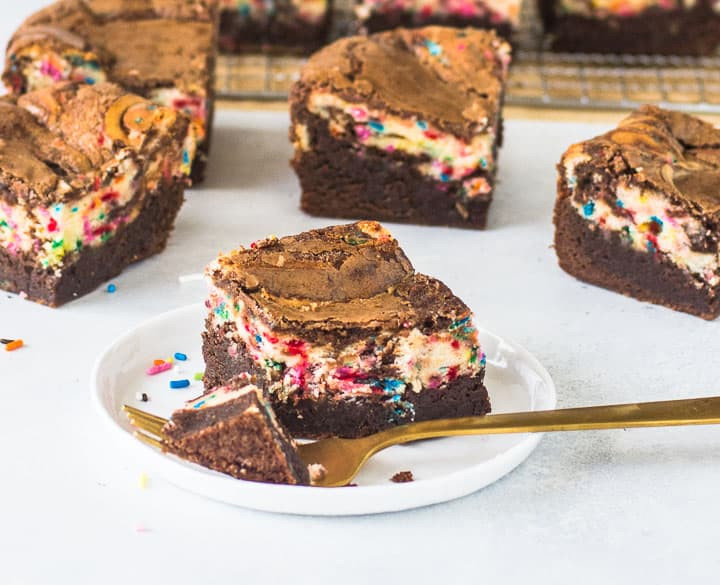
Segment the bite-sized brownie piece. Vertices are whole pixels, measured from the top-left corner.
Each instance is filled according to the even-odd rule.
[[[550,36],[550,45],[553,50],[571,52],[625,54],[703,55],[711,55],[720,44],[720,6],[716,0],[695,0],[685,2],[681,0],[538,0],[541,15],[546,33]]]
[[[436,25],[493,29],[504,38],[509,39],[518,27],[522,0],[358,0],[354,10],[361,27],[368,32],[377,32],[402,27],[412,28]]]
[[[120,273],[127,265],[163,250],[183,199],[195,145],[187,116],[129,93],[117,85],[105,82],[92,85],[65,82],[24,95],[15,101],[7,98],[0,100],[0,289],[27,295],[29,299],[55,307],[93,290],[102,282]]]
[[[326,41],[329,29],[331,0],[220,0],[220,31],[219,42],[221,51],[229,53],[242,53],[263,51],[278,52],[309,53],[323,45]]]
[[[273,483],[309,485],[310,481],[308,468],[301,460],[293,440],[275,416],[261,389],[252,383],[250,376],[243,374],[230,380],[224,385],[209,389],[205,394],[188,402],[182,409],[175,411],[163,430],[167,451],[187,460],[240,479]]]
[[[207,267],[207,275],[211,286],[203,348],[206,385],[214,386],[241,372],[251,372],[268,392],[277,415],[293,436],[310,437],[336,436],[359,437],[411,421],[485,414],[491,409],[484,383],[485,362],[469,308],[440,281],[416,272],[394,238],[377,222],[362,222],[348,225],[330,227],[280,239],[270,238],[221,256]]]
[[[718,247],[720,236],[720,130],[693,116],[644,105],[608,133],[570,147],[559,164],[558,195],[555,210],[555,248],[562,268],[580,279],[630,296],[709,319],[720,315],[720,259]]]
[[[128,90],[162,105],[169,106],[191,117],[198,145],[192,176],[196,182],[202,179],[209,149],[213,114],[215,49],[217,28],[217,10],[210,4],[180,0],[61,0],[27,19],[13,37],[8,46],[3,78],[8,90],[17,95],[45,87],[62,80],[83,81],[90,84],[108,80],[119,84]]]
[[[301,208],[314,215],[476,228],[484,228],[494,185],[498,147],[501,142],[503,93],[511,47],[490,31],[434,27],[411,30],[404,29],[342,39],[314,54],[302,71],[300,80],[294,85],[290,96],[292,124],[290,136],[296,150],[292,162],[302,187]]]

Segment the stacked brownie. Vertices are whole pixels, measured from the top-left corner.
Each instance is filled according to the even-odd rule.
[[[340,436],[358,437],[411,421],[484,414],[491,409],[484,383],[485,362],[469,308],[440,281],[416,272],[392,236],[375,221],[319,229],[282,239],[271,238],[221,256],[207,268],[211,288],[203,347],[206,387],[215,387],[241,373],[250,373],[268,393],[276,414],[292,435],[304,437]]]
[[[163,430],[167,451],[193,462],[240,479],[289,484],[310,484],[309,470],[299,457],[294,442],[282,425],[276,418],[261,389],[257,387],[248,375],[240,375],[230,380],[224,385],[209,389],[205,394],[187,403],[182,409],[175,411]]]
[[[720,4],[715,0],[539,0],[539,5],[546,32],[550,35],[552,49],[559,51],[594,53],[664,54],[669,55],[711,55],[720,44]]]
[[[400,29],[363,37],[350,37],[336,42],[310,57],[291,93],[292,139],[296,151],[292,163],[302,186],[302,209],[315,215],[477,228],[485,226],[495,180],[497,156],[502,137],[502,100],[511,47],[491,31],[442,27],[429,27],[415,30]]]
[[[16,95],[44,87],[63,80],[81,81],[92,84],[108,80],[119,84],[132,92],[185,113],[191,117],[198,145],[192,176],[195,181],[202,179],[208,154],[213,113],[213,86],[216,27],[215,11],[211,2],[172,0],[61,0],[27,19],[12,39],[8,47],[3,78],[9,90]]]
[[[220,29],[219,42],[221,51],[229,53],[242,53],[263,51],[280,52],[310,53],[325,43],[330,23],[330,0],[220,0]]]
[[[421,27],[431,25],[438,25],[492,29],[508,40],[517,28],[519,23],[521,0],[357,0],[355,12],[362,27],[369,32],[377,32],[402,27]]]
[[[720,130],[694,117],[645,105],[608,133],[570,147],[559,164],[558,197],[555,209],[555,246],[562,269],[581,279],[641,299],[710,319],[720,316]]]
[[[133,262],[163,250],[181,203],[196,148],[188,118],[170,108],[159,106],[107,82],[90,85],[65,82],[21,96],[17,101],[6,98],[0,101],[0,261],[0,289],[25,294],[28,298],[54,307],[89,292]]]

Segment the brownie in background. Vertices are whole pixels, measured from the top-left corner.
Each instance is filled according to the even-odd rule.
[[[301,182],[301,208],[312,215],[474,228],[485,228],[496,175],[498,149],[502,140],[502,102],[511,48],[492,31],[444,27],[429,27],[421,29],[403,29],[342,39],[312,55],[290,93],[292,127],[289,134],[295,148],[292,164]]]
[[[720,45],[720,10],[716,0],[634,0],[630,1],[602,0],[539,0],[539,7],[545,30],[550,38],[550,46],[554,51],[608,54],[648,54],[696,56],[713,54]]]
[[[720,130],[694,116],[645,105],[620,123],[617,129],[570,147],[559,164],[558,196],[555,208],[555,247],[561,268],[577,278],[636,298],[713,320],[720,314],[720,257],[718,245],[720,238]]]

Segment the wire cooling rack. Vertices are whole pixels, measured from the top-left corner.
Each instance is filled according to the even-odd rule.
[[[700,58],[663,56],[590,55],[555,53],[547,49],[533,0],[525,0],[515,51],[507,86],[506,103],[521,106],[591,109],[633,108],[645,102],[700,113],[720,113],[720,56]],[[287,97],[290,87],[297,78],[304,59],[296,57],[265,55],[222,55],[218,61],[217,90],[219,97],[226,99],[282,100]],[[352,8],[348,0],[336,1],[334,20],[336,33],[347,31]]]

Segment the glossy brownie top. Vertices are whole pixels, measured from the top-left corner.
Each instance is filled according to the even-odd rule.
[[[468,308],[441,282],[416,272],[395,239],[379,223],[367,221],[321,229],[279,239],[270,238],[220,257],[207,269],[213,284],[229,295],[249,297],[255,306],[253,310],[273,327],[284,329],[310,329],[331,330],[386,327],[397,328],[429,325],[439,321],[445,324],[470,314]]]
[[[215,21],[202,2],[174,0],[62,0],[36,13],[25,21],[10,41],[7,52],[6,71],[20,50],[36,44],[60,50],[67,46],[96,54],[99,63],[112,80],[138,91],[156,87],[175,86],[188,91],[205,86],[209,75],[208,60],[214,50]]]
[[[314,54],[303,69],[301,78],[293,89],[292,100],[303,101],[311,91],[328,91],[352,103],[361,103],[375,109],[385,109],[399,116],[415,117],[431,121],[441,129],[467,138],[494,124],[499,115],[507,66],[510,59],[510,46],[491,31],[431,26],[418,29],[397,29],[368,36],[355,36],[339,40]]]
[[[180,148],[188,131],[189,119],[169,108],[155,105],[108,82],[92,86],[65,82],[46,89],[28,93],[15,100],[8,98],[0,100],[0,181],[4,187],[0,192],[0,199],[8,203],[30,206],[41,204],[46,206],[68,200],[92,188],[105,164],[118,159],[118,155],[132,156],[136,153],[149,156],[171,141],[173,148],[168,153]]]
[[[617,128],[603,135],[571,146],[562,159],[565,164],[572,159],[586,162],[590,169],[597,167],[611,169],[616,174],[631,175],[635,184],[654,189],[684,203],[700,213],[713,214],[720,212],[720,130],[696,117],[646,104],[634,112],[620,123]]]

